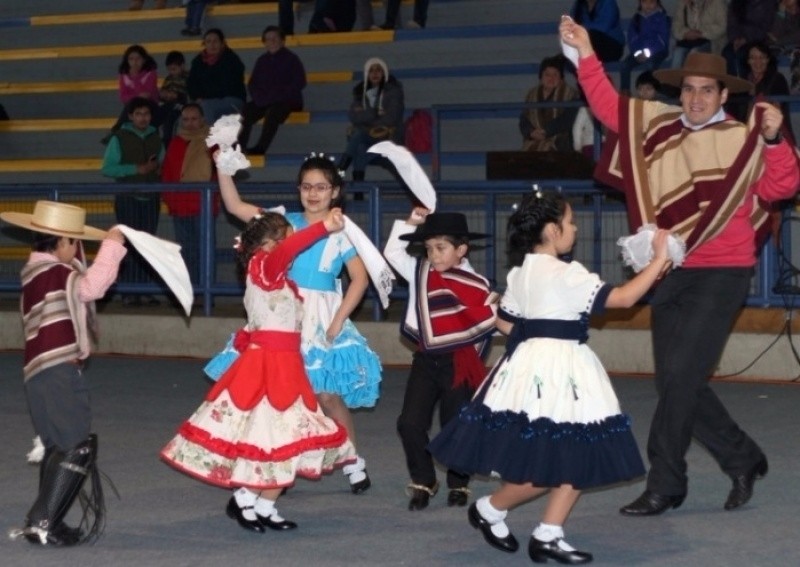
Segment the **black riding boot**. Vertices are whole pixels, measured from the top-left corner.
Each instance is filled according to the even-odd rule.
[[[67,527],[63,522],[64,518],[77,497],[87,477],[95,475],[95,464],[97,452],[97,437],[91,434],[89,439],[65,453],[56,448],[51,449],[43,460],[39,494],[27,516],[26,526],[23,532],[26,538],[33,543],[67,546],[83,543],[87,539],[80,530]],[[102,493],[93,495],[100,498],[100,505],[94,505],[94,520],[95,528],[102,519]],[[97,532],[94,528],[90,532]]]

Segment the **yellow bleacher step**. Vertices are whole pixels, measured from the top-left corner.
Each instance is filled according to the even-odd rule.
[[[102,164],[102,158],[98,157],[96,158],[51,158],[0,160],[0,173],[19,173],[63,171],[96,171],[100,176],[100,171]],[[252,167],[264,167],[265,159],[263,156],[248,156],[248,160],[252,163]]]
[[[112,79],[110,80],[63,81],[22,83],[0,82],[0,95],[72,92],[118,91],[118,80]],[[307,83],[336,83],[349,82],[353,80],[353,73],[349,71],[333,71],[329,72],[317,72],[307,73]],[[245,81],[249,80],[249,75],[245,75]]]
[[[0,50],[0,60],[19,60],[81,58],[107,56],[121,56],[130,44],[111,44],[14,49]],[[389,43],[394,40],[394,32],[389,29],[379,31],[365,31],[341,33],[322,33],[288,36],[286,42],[286,46],[312,46]],[[146,42],[142,44],[150,54],[164,54],[176,49],[190,54],[198,51],[198,39],[157,42]],[[226,43],[233,49],[263,49],[261,38],[256,36],[241,38],[229,38]]]
[[[23,119],[0,121],[0,132],[42,132],[88,130],[108,130],[115,122],[116,118],[67,118],[65,119]],[[310,120],[310,113],[305,111],[291,113],[285,122],[289,124],[308,124]]]

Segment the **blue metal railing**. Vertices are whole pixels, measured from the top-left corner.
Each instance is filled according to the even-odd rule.
[[[212,214],[216,185],[190,188],[183,185],[74,184],[70,185],[0,185],[0,210],[20,210],[22,203],[42,199],[50,199],[102,205],[102,211],[89,208],[87,222],[103,228],[116,223],[110,207],[116,192],[147,191],[201,191],[200,277],[194,292],[204,298],[204,314],[212,315],[214,297],[242,294],[242,286],[233,276],[231,238],[240,229],[224,213],[216,217]],[[467,182],[436,182],[439,210],[456,210],[466,213],[471,229],[492,235],[487,246],[476,245],[470,253],[471,262],[500,289],[504,287],[507,268],[505,261],[505,222],[521,195],[531,190],[531,183],[523,181]],[[554,180],[537,181],[544,190],[561,190],[572,203],[579,226],[578,245],[574,257],[611,284],[622,282],[627,275],[617,256],[616,239],[629,233],[622,203],[610,199],[589,180]],[[381,249],[394,220],[407,218],[413,203],[406,189],[396,184],[362,184],[353,186],[364,195],[363,200],[347,200],[346,212]],[[767,244],[760,258],[748,303],[754,306],[784,305],[784,297],[772,291],[779,274],[776,247]],[[289,209],[298,208],[296,190],[288,184],[264,183],[240,184],[239,190],[244,199],[264,206],[287,205]],[[19,249],[25,236],[4,225],[0,231],[0,291],[17,292],[20,288],[18,273],[24,259],[12,259],[2,253],[3,247]],[[164,289],[159,283],[137,284],[122,282],[115,284],[115,291],[123,293],[165,293]],[[169,221],[162,214],[159,225],[158,235],[169,237]],[[782,241],[788,245],[795,223],[785,223]],[[381,319],[382,311],[371,289],[374,319]],[[398,299],[406,296],[402,283],[392,295]]]

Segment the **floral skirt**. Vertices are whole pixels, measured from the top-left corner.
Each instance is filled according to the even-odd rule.
[[[161,450],[161,456],[168,464],[185,473],[217,486],[231,488],[243,486],[257,490],[290,486],[297,476],[315,479],[337,466],[354,461],[356,452],[343,427],[323,414],[305,375],[301,355],[295,351],[276,352],[261,348],[246,349],[212,388],[203,403],[193,415],[180,426],[177,435]]]

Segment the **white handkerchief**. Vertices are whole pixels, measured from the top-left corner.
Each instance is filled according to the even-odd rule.
[[[177,298],[184,310],[186,315],[190,315],[194,295],[187,267],[180,253],[181,247],[176,243],[158,238],[148,233],[136,230],[124,225],[117,225],[128,241],[150,265],[154,268]]]
[[[221,150],[234,146],[237,142],[239,132],[241,128],[241,115],[237,114],[221,116],[212,126],[206,140],[207,147],[219,146]]]
[[[343,231],[353,245],[366,268],[368,274],[378,293],[383,309],[389,308],[389,296],[392,290],[395,276],[385,259],[365,233],[352,220],[345,216],[345,223]]]
[[[382,141],[369,148],[368,152],[382,155],[391,161],[408,187],[426,208],[433,212],[436,207],[436,193],[428,177],[412,153],[403,146],[398,145],[390,141]]]
[[[229,176],[233,176],[237,171],[248,168],[252,165],[247,158],[240,150],[239,145],[222,149],[215,156],[215,162],[218,170],[222,173]]]
[[[644,269],[652,259],[653,255],[652,243],[657,227],[651,223],[639,228],[636,234],[622,237],[618,239],[617,243],[621,248],[621,253],[624,264],[631,267],[637,273]],[[670,233],[667,243],[668,255],[674,267],[680,266],[685,258],[686,248],[685,243],[674,235]]]

